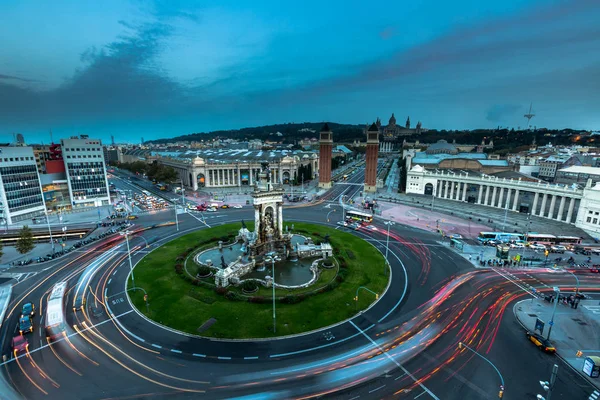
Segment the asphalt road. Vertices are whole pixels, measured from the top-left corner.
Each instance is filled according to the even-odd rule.
[[[52,263],[44,264],[36,274],[14,286],[13,300],[1,328],[2,354],[8,356],[2,367],[5,379],[27,398],[101,399],[112,398],[240,398],[303,398],[322,395],[333,398],[480,399],[497,398],[500,377],[488,363],[467,350],[457,348],[461,340],[492,361],[505,380],[505,399],[534,398],[541,390],[538,380],[548,380],[553,363],[558,363],[560,368],[553,399],[585,399],[594,390],[555,356],[540,353],[525,337],[512,312],[512,304],[527,296],[521,283],[528,283],[543,291],[554,285],[572,285],[572,276],[541,271],[535,274],[515,273],[518,279],[508,278],[499,270],[475,270],[472,265],[438,242],[433,234],[395,224],[390,233],[391,287],[373,308],[349,321],[326,330],[290,339],[240,342],[220,341],[180,335],[153,325],[132,310],[123,291],[129,269],[122,237],[108,244],[104,240]],[[74,288],[85,270],[88,278],[87,306],[98,306],[97,312],[73,312],[67,306],[68,338],[49,347],[41,328],[47,295],[55,282],[67,279]],[[197,213],[180,215],[179,233],[174,225],[150,229],[130,238],[133,262],[137,262],[148,251],[178,234],[251,217],[252,209],[246,208],[206,213],[203,221]],[[344,183],[337,184],[314,206],[285,209],[285,219],[326,224],[326,215],[337,206],[342,195],[352,196],[362,190],[363,172],[357,172]],[[30,344],[29,353],[14,359],[10,347],[10,338],[14,335],[21,304],[27,300],[38,306],[34,332],[26,335]],[[173,209],[142,216],[135,221],[134,230],[174,220]],[[385,252],[386,227],[375,223],[377,230],[352,231]],[[596,291],[600,287],[595,276],[582,278],[581,290]],[[330,219],[332,225],[341,218],[341,213],[334,213]]]

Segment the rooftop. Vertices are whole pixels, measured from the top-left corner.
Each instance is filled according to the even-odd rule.
[[[600,168],[596,167],[580,166],[571,166],[569,167],[560,169],[559,172],[576,173],[585,174],[596,175],[600,175]]]
[[[152,155],[157,155],[163,157],[186,159],[201,158],[212,163],[251,162],[273,161],[278,160],[287,156],[295,156],[301,158],[308,158],[318,153],[312,152],[285,150],[270,150],[222,149],[199,149],[197,150],[187,150],[179,152],[159,151],[154,151]]]

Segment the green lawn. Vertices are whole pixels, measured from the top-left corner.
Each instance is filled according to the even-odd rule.
[[[208,229],[202,229],[173,240],[150,253],[134,268],[136,285],[145,289],[149,295],[150,313],[146,314],[146,308],[141,291],[130,292],[133,303],[142,312],[157,322],[188,333],[220,338],[255,338],[288,335],[321,328],[350,317],[356,313],[354,298],[358,286],[365,286],[377,293],[382,293],[387,285],[388,277],[384,273],[384,258],[371,244],[351,234],[324,226],[295,222],[295,233],[308,235],[318,242],[328,233],[338,261],[344,259],[347,266],[343,281],[333,290],[308,296],[298,304],[283,304],[279,299],[276,304],[277,316],[277,333],[272,332],[273,321],[272,316],[271,289],[261,288],[254,296],[266,297],[267,304],[251,303],[247,301],[229,300],[212,289],[195,285],[175,273],[176,258],[191,248],[195,249],[213,247],[221,237],[237,233],[240,224],[230,224]],[[281,299],[289,295],[315,291],[330,284],[337,284],[336,275],[338,268],[323,269],[319,281],[309,288],[296,290],[276,289],[276,297]],[[358,310],[367,308],[375,300],[373,295],[365,291],[359,293]],[[207,330],[201,333],[196,330],[210,318],[218,320]],[[187,262],[187,268],[193,275],[196,271],[196,266],[190,256]],[[241,289],[230,287],[233,292],[241,293]],[[249,222],[248,229],[253,228]]]

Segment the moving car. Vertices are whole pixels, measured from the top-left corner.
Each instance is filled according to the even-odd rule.
[[[449,236],[451,237],[449,238],[454,239],[463,239],[462,235],[458,234],[453,234]]]
[[[138,219],[138,216],[134,215],[130,215],[126,218],[129,220],[133,220]]]
[[[531,244],[530,247],[531,248],[535,250],[547,250],[546,246],[541,244]]]
[[[226,209],[230,208],[230,206],[226,204],[224,204],[219,208]]]
[[[234,205],[233,208],[237,209],[241,209],[242,207],[242,205],[236,204],[238,205]]]
[[[32,303],[30,302],[23,304],[21,316],[28,316],[32,317],[35,316],[35,305]]]
[[[217,209],[213,207],[210,207],[205,210],[208,212],[216,212],[217,210]]]
[[[23,336],[19,335],[12,338],[11,345],[15,356],[20,352],[26,352],[28,348],[29,344],[27,339]]]
[[[196,207],[196,211],[200,211],[202,212],[207,210],[207,209],[206,205],[202,204],[203,205],[197,205]]]
[[[19,330],[21,335],[24,333],[33,332],[34,327],[32,322],[30,316],[26,315],[22,316],[19,320]]]
[[[344,227],[349,225],[348,224],[348,223],[343,221],[339,221],[338,220],[337,225],[344,226]]]
[[[530,332],[526,332],[526,337],[539,348],[543,351],[544,351],[548,353],[555,353],[556,351],[555,347],[549,341],[539,334]]]
[[[550,250],[551,250],[552,253],[557,253],[564,254],[566,250],[567,250],[565,246],[559,245],[553,245]]]

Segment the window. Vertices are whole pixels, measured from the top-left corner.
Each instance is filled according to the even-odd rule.
[[[594,218],[592,222],[593,224],[597,224],[598,220],[597,218]]]
[[[591,217],[587,217],[587,218],[586,222],[589,223],[590,223],[592,218]]]

